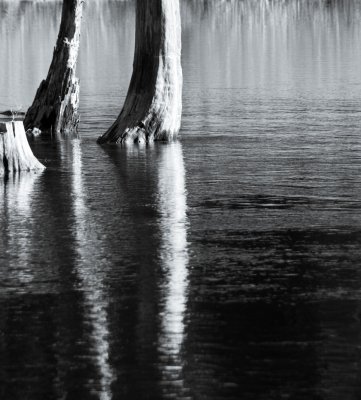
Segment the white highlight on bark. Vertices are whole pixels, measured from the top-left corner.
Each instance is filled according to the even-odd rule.
[[[77,131],[77,127],[79,122],[78,112],[79,104],[79,80],[75,77],[77,59],[79,50],[81,26],[83,4],[83,0],[63,0],[62,17],[57,42],[54,51],[53,57],[46,80],[42,81],[38,89],[32,105],[27,112],[24,121],[24,125],[29,132],[38,131],[70,134]]]
[[[179,1],[170,0],[163,0],[162,4],[164,16],[164,46],[159,57],[159,65],[154,98],[147,117],[150,118],[154,115],[160,115],[158,132],[154,139],[161,140],[171,140],[176,137],[180,128],[182,108],[182,89],[183,81],[181,63],[181,25]]]
[[[82,9],[83,1],[80,1],[80,4],[76,7],[75,11],[74,26],[75,32],[73,38],[69,41],[68,37],[63,40],[69,45],[69,56],[67,66],[73,70],[73,77],[75,77],[75,72],[80,42],[81,23],[82,17]]]
[[[42,170],[46,168],[35,158],[29,144],[25,132],[23,124],[21,121],[15,121],[13,122],[8,122],[0,123],[0,175],[4,175],[6,173],[10,173],[19,171]]]

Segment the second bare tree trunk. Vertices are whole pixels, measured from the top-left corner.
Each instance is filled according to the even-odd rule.
[[[25,128],[33,130],[35,127],[42,132],[69,133],[76,131],[79,120],[78,114],[79,94],[79,82],[75,75],[76,65],[79,47],[83,0],[63,0],[62,16],[59,34],[47,78],[41,82],[32,105],[27,112],[24,121]]]
[[[181,28],[179,0],[137,0],[136,7],[136,28],[135,51],[133,67],[133,73],[124,106],[117,119],[107,132],[97,139],[99,143],[147,142],[155,140],[171,140],[176,137],[180,127],[182,104],[181,36]]]

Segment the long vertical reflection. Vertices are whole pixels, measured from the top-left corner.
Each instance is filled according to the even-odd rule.
[[[99,397],[102,400],[109,400],[112,398],[111,389],[111,384],[113,380],[113,372],[109,362],[109,334],[107,308],[108,304],[103,281],[102,265],[94,259],[94,263],[89,263],[89,259],[92,259],[92,253],[95,251],[90,244],[89,236],[93,233],[94,228],[91,223],[91,215],[88,215],[87,208],[84,200],[85,196],[83,187],[82,176],[82,155],[81,151],[80,140],[76,139],[72,141],[73,192],[74,202],[73,200],[76,227],[75,234],[77,246],[78,259],[76,263],[76,270],[85,301],[85,322],[89,322],[92,330],[91,335],[94,348],[93,348],[96,364],[100,378]]]
[[[187,220],[186,211],[187,207],[186,203],[185,172],[181,144],[177,142],[163,147],[160,158],[158,175],[159,181],[159,208],[162,244],[160,252],[162,267],[165,278],[163,289],[164,302],[161,317],[161,331],[159,341],[159,349],[161,358],[160,365],[162,376],[162,386],[165,392],[174,394],[175,389],[178,393],[186,391],[183,385],[182,371],[183,367],[183,360],[181,350],[184,336],[185,324],[184,320],[186,309],[188,278]]]
[[[32,206],[33,199],[36,183],[42,173],[24,172],[10,175],[7,181],[2,182],[4,195],[0,201],[0,208],[3,214],[0,218],[3,232],[0,242],[0,248],[6,250],[7,254],[18,255],[15,257],[11,257],[3,263],[4,268],[9,266],[7,278],[11,280],[15,286],[31,282],[33,278],[33,272],[29,265],[29,259],[33,245],[31,235],[31,228],[33,223]]]

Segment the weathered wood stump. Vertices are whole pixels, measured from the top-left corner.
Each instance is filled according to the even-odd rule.
[[[41,170],[46,169],[36,158],[33,154],[28,142],[22,121],[12,121],[10,122],[0,122],[0,176],[17,171],[27,171],[36,169]]]
[[[155,140],[171,140],[177,136],[180,127],[182,104],[181,36],[181,26],[179,0],[136,0],[136,28],[135,51],[132,77],[124,105],[117,119],[107,132],[98,138],[98,143],[147,142]]]
[[[80,38],[81,21],[82,17],[83,0],[63,0],[62,16],[59,33],[52,60],[46,80],[42,81],[38,89],[33,103],[27,112],[24,121],[26,130],[38,129],[45,133],[63,133],[67,134],[76,132],[79,121],[78,111],[79,99],[79,81],[75,75]]]

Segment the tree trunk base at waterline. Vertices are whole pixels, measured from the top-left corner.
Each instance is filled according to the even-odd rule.
[[[22,121],[13,121],[9,122],[0,122],[0,176],[10,173],[20,171],[40,170],[44,170],[45,166],[41,164],[33,154],[27,139]]]
[[[29,134],[33,131],[51,134],[57,134],[59,133],[68,134],[76,133],[79,121],[78,111],[79,101],[79,80],[75,75],[80,39],[80,34],[83,4],[83,0],[63,0],[62,17],[58,37],[49,71],[46,79],[42,81],[36,93],[33,103],[27,112],[24,121],[24,125]]]
[[[136,0],[136,27],[135,50],[132,76],[125,102],[123,108],[114,124],[103,135],[98,138],[98,143],[136,143],[151,142],[155,140],[164,141],[170,141],[176,138],[180,128],[182,105],[182,87],[183,81],[181,63],[181,25],[179,0]]]

